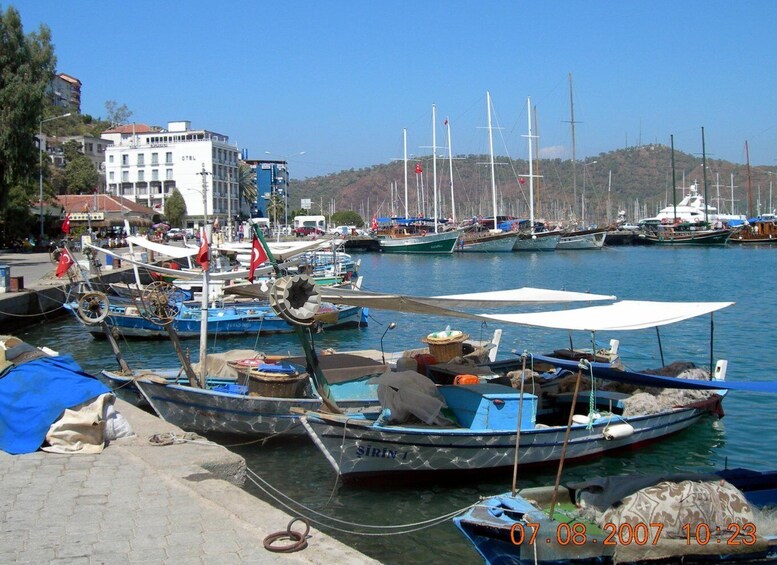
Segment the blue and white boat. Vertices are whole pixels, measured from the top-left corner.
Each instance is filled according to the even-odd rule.
[[[516,460],[521,464],[546,464],[561,459],[572,460],[598,456],[611,451],[659,440],[693,425],[709,413],[722,416],[721,403],[731,385],[725,381],[726,360],[718,361],[713,373],[702,380],[656,377],[651,386],[696,389],[692,394],[669,396],[624,392],[603,387],[602,380],[612,380],[614,376],[586,365],[584,370],[575,362],[577,377],[572,390],[561,392],[558,379],[570,372],[559,369],[552,358],[547,358],[547,372],[525,389],[488,382],[471,385],[446,385],[421,392],[414,384],[410,395],[426,394],[420,413],[413,407],[384,402],[383,414],[309,413],[302,419],[307,431],[339,475],[346,480],[408,475],[433,477],[452,473],[509,470]],[[623,301],[608,305],[542,313],[479,315],[491,321],[569,330],[607,331],[651,328],[714,312],[732,303],[677,303]],[[586,391],[580,388],[583,373],[589,377]],[[403,422],[400,416],[408,411],[416,418]],[[629,381],[628,372],[622,371],[622,381]],[[388,388],[399,389],[395,384],[385,383]],[[637,372],[643,380],[649,376]]]
[[[250,302],[224,305],[207,310],[208,322],[207,329],[208,335],[228,336],[287,333],[291,333],[295,331],[291,324],[276,314],[266,302]],[[145,339],[168,339],[169,335],[167,329],[142,315],[143,304],[139,301],[121,302],[114,300],[109,306],[109,312],[106,320],[113,332],[126,338]],[[316,318],[316,325],[327,330],[366,327],[368,311],[360,306],[338,306],[330,305],[323,305]],[[198,338],[201,333],[202,310],[199,305],[193,306],[189,303],[183,303],[178,306],[178,312],[173,321],[172,326],[180,338]],[[105,337],[102,326],[85,323],[77,313],[77,301],[64,304],[94,337],[100,339]]]
[[[746,469],[726,469],[707,474],[677,473],[650,476],[636,475],[596,478],[576,484],[527,488],[486,498],[453,519],[454,523],[488,564],[567,565],[630,563],[773,563],[777,557],[777,535],[771,515],[777,502],[777,471],[754,471]]]

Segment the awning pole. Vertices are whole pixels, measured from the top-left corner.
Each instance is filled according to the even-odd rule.
[[[710,313],[710,353],[709,364],[710,378],[714,377],[714,323],[714,313]]]
[[[661,340],[660,334],[658,326],[655,327],[658,341],[660,355],[661,359],[662,367],[665,367],[664,357]]]

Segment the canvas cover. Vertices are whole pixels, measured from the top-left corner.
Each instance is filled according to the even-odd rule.
[[[104,384],[84,372],[71,356],[41,357],[9,369],[0,378],[0,449],[11,454],[32,453],[40,448],[51,425],[69,408],[76,406],[110,391]]]
[[[621,301],[608,305],[566,310],[532,313],[500,314],[480,314],[484,318],[505,323],[566,330],[601,331],[613,331],[636,330],[656,327],[678,322],[714,312],[735,304],[731,302],[670,302],[648,301]]]

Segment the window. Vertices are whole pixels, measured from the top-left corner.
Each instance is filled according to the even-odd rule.
[[[109,174],[109,179],[110,181],[114,181],[115,179],[115,174],[112,170]]]
[[[159,179],[159,170],[157,169],[152,169],[151,174],[151,180],[154,181],[158,181]]]
[[[145,180],[145,171],[141,170],[139,170],[138,173],[138,181],[140,182],[144,182]]]
[[[144,166],[145,164],[145,158],[143,153],[138,153],[137,156],[137,165],[140,166]]]
[[[124,154],[120,157],[122,157],[122,166],[128,166],[129,164],[129,155],[125,154]]]
[[[112,153],[108,158],[108,162],[111,164],[114,163],[114,156]]]
[[[173,169],[166,169],[166,180],[173,180]]]
[[[151,154],[151,164],[153,165],[157,165],[158,163],[158,153],[155,152]]]
[[[122,182],[129,182],[129,172],[127,171],[122,171]]]
[[[166,164],[172,164],[173,162],[173,156],[172,152],[166,152]]]

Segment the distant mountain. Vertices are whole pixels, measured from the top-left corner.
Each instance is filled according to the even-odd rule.
[[[672,204],[671,150],[667,146],[655,144],[610,151],[577,163],[573,170],[572,160],[542,159],[534,166],[535,182],[535,216],[554,222],[568,220],[572,214],[574,200],[579,218],[582,212],[586,223],[603,225],[612,221],[619,210],[624,210],[630,221],[655,214],[661,207]],[[295,203],[300,198],[311,198],[316,212],[355,211],[366,219],[374,215],[404,214],[404,165],[401,160],[357,170],[353,169],[293,182],[291,193]],[[467,155],[453,158],[453,187],[457,218],[492,214],[491,182],[487,156]],[[733,178],[734,210],[738,213],[748,213],[747,165],[707,158],[707,195],[710,202],[726,213],[732,210],[731,174]],[[496,169],[499,214],[528,217],[529,182],[527,161],[498,157]],[[417,215],[422,181],[426,215],[432,215],[432,163],[430,156],[421,162],[423,180],[415,173],[417,160],[408,161],[408,195],[410,215]],[[703,194],[704,182],[701,157],[675,150],[677,201],[682,198],[683,177],[687,186],[697,181]],[[775,180],[770,173],[777,173],[777,167],[751,167],[752,213],[758,213],[758,186],[761,194],[761,212],[769,211],[769,182]],[[448,159],[437,158],[437,177],[440,217],[451,216],[451,191]],[[610,199],[608,216],[608,191]]]

